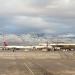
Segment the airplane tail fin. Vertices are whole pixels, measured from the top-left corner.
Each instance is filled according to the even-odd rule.
[[[5,46],[7,46],[9,45],[5,42],[3,42],[4,47]]]

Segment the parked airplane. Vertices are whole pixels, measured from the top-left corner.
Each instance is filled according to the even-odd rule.
[[[46,49],[47,51],[54,50],[58,50],[65,49],[66,51],[66,49],[70,50],[74,50],[75,48],[75,44],[68,44],[62,43],[54,44],[56,43],[52,44],[47,44],[49,43],[45,44],[47,43],[36,46],[10,46],[6,43],[8,42],[3,42],[3,44],[2,49],[5,50],[12,50],[10,49],[17,50],[41,50]]]
[[[70,50],[75,50],[75,44],[70,44],[72,43],[68,44],[62,43],[64,44],[58,43],[60,44],[50,44],[55,50],[59,50],[57,49],[61,50],[61,49],[63,50],[67,50],[72,51]]]
[[[48,47],[46,46],[42,45],[32,46],[10,46],[5,42],[3,42],[3,44],[2,49],[5,50],[12,50],[10,49],[15,50],[40,50],[45,49]],[[52,46],[47,46],[49,47],[47,48],[52,48]]]
[[[75,44],[70,43],[70,44],[65,43],[67,44],[63,43],[55,43],[51,44],[48,44],[48,47],[49,49],[54,50],[62,50],[60,49],[65,50],[75,50]],[[46,46],[46,42],[45,44],[41,44],[44,46]],[[49,48],[49,47],[50,47],[51,48]]]

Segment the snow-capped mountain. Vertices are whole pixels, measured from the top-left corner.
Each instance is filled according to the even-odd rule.
[[[9,44],[7,45],[38,45],[40,43],[44,43],[48,41],[49,43],[58,42],[58,41],[61,42],[70,42],[75,43],[75,35],[73,34],[67,34],[57,35],[53,35],[41,33],[29,33],[27,34],[18,35],[14,34],[7,34],[3,36],[4,35],[0,35],[0,45],[3,45],[3,41],[5,41]]]

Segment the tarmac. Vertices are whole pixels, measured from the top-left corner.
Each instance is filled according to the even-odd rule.
[[[10,51],[6,51],[2,52],[1,50],[0,55],[0,75],[75,75],[75,57],[74,59],[75,55],[75,52],[48,52],[34,51],[35,52],[31,51],[29,52],[25,52],[23,51],[24,52],[18,51],[14,52]]]

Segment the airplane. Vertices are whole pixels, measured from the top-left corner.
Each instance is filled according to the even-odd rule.
[[[5,50],[28,50],[26,51],[31,50],[44,50],[45,49],[47,51],[55,50],[53,51],[58,50],[62,50],[60,49],[65,50],[63,49],[68,50],[74,50],[75,48],[75,44],[70,43],[70,44],[65,43],[67,44],[63,43],[53,43],[49,44],[48,42],[46,43],[41,44],[34,46],[13,46],[15,45],[9,46],[6,41],[4,41],[3,44],[2,49]]]
[[[70,51],[75,50],[75,44],[73,43],[68,43],[70,44],[64,43],[51,43],[50,45],[49,43],[47,47],[51,50],[57,51],[58,50],[69,50]],[[42,46],[46,46],[48,44],[44,43],[46,44],[41,44]]]
[[[9,45],[8,44],[5,37],[4,36],[3,34],[3,46],[1,46],[2,50],[39,50],[37,49],[41,50],[45,48],[47,47],[45,46],[38,45],[32,46],[21,46]]]
[[[34,47],[30,46],[18,46],[12,45],[8,45],[7,42],[3,42],[3,44],[2,49],[5,50],[21,50],[28,49],[32,49]]]
[[[71,43],[70,44],[64,43],[61,43],[57,44],[49,44],[56,50],[69,50],[70,51],[75,50],[75,44]]]
[[[39,50],[46,49],[47,47],[48,46],[43,45],[39,45],[31,46],[17,46],[11,45],[13,46],[8,45],[7,42],[3,42],[2,50]],[[51,46],[48,47],[49,48],[51,48]]]

